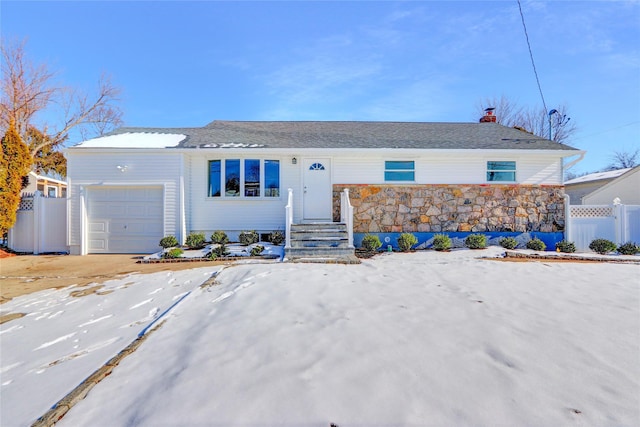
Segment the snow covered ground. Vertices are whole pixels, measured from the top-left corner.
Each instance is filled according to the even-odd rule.
[[[249,257],[253,248],[257,246],[262,246],[263,250],[260,254],[269,258],[282,259],[284,255],[284,245],[274,245],[268,242],[261,242],[248,245],[244,245],[237,243],[231,243],[226,245],[227,253],[224,257]],[[210,254],[212,250],[220,246],[219,244],[209,244],[200,249],[183,249],[183,252],[180,258],[205,258]],[[168,248],[153,254],[144,257],[145,260],[158,260],[163,259],[163,254],[172,248]]]
[[[503,252],[494,246],[485,251],[419,252],[407,254],[383,254],[357,265],[293,264],[289,263],[247,264],[224,268],[213,287],[199,287],[218,267],[131,277],[106,284],[109,294],[69,298],[70,289],[43,292],[14,299],[0,307],[3,312],[24,311],[28,316],[1,325],[1,425],[28,425],[91,372],[132,341],[146,323],[186,292],[193,291],[166,316],[167,321],[62,419],[60,426],[199,425],[292,426],[451,425],[640,425],[640,265],[596,263],[503,262],[478,259]]]

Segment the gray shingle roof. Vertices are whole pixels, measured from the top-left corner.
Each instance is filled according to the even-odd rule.
[[[279,148],[389,148],[420,149],[505,149],[550,150],[577,150],[572,147],[554,142],[513,128],[506,127],[496,123],[438,123],[416,122],[354,122],[310,121],[214,121],[203,127],[197,128],[120,128],[109,135],[131,132],[160,133],[178,133],[188,135],[176,148],[218,148],[224,146]]]

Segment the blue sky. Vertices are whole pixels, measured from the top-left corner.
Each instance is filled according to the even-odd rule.
[[[199,1],[195,2],[144,1],[4,2],[0,5],[1,37],[28,38],[27,51],[32,59],[48,63],[62,83],[90,90],[103,72],[112,76],[113,82],[123,90],[121,105],[127,126],[202,126],[215,119],[238,120],[365,120],[474,122],[478,120],[477,107],[482,100],[504,96],[526,107],[542,106],[516,1],[246,2]],[[640,146],[640,1],[566,1],[542,2],[521,0],[522,7],[542,89],[548,109],[566,105],[578,130],[568,144],[588,151],[586,158],[573,169],[577,172],[594,171],[609,165],[613,151],[633,151]]]

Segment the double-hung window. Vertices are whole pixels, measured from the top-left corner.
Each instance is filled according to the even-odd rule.
[[[415,161],[395,161],[385,161],[385,166],[384,177],[385,181],[415,181]]]
[[[223,160],[209,160],[208,165],[208,197],[237,198],[280,197],[280,160],[244,159],[225,159]]]
[[[516,181],[516,161],[487,161],[486,181],[490,182],[495,181],[512,182]]]

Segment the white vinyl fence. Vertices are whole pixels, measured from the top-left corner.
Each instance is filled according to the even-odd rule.
[[[36,254],[54,252],[68,252],[67,239],[67,198],[53,198],[43,197],[39,191],[32,196],[23,197],[18,211],[15,226],[8,232],[8,247],[14,251]]]
[[[566,239],[575,243],[577,251],[586,252],[590,251],[589,245],[594,239],[601,238],[613,241],[619,245],[630,241],[640,245],[640,205],[623,205],[615,202],[611,205],[570,205],[569,210],[569,215],[566,233]]]

